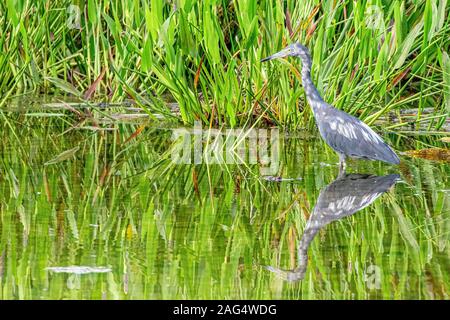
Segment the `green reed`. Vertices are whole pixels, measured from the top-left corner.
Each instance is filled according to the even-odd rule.
[[[449,5],[446,0],[387,1],[289,1],[267,0],[256,2],[247,0],[165,1],[156,0],[148,1],[131,0],[121,1],[22,1],[8,0],[0,4],[0,107],[13,96],[29,93],[66,93],[85,100],[110,101],[118,102],[130,97],[149,113],[171,114],[169,109],[159,101],[168,95],[179,104],[180,111],[179,120],[188,123],[198,120],[215,125],[240,126],[256,122],[294,127],[312,123],[309,109],[305,107],[304,93],[298,74],[299,62],[293,59],[265,65],[260,65],[260,59],[295,41],[305,43],[313,52],[313,77],[326,101],[371,123],[388,114],[400,117],[400,127],[428,116],[427,130],[440,130],[449,112],[450,63],[448,49],[450,44]],[[403,121],[399,111],[406,107],[414,109],[413,117]]]

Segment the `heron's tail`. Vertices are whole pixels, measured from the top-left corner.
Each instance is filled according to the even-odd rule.
[[[386,143],[386,145],[390,151],[389,156],[384,159],[385,162],[397,165],[400,164],[400,160],[398,156],[392,148],[390,148]]]

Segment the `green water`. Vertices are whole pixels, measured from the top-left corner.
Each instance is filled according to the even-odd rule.
[[[378,189],[381,177],[351,176],[338,180],[338,157],[317,136],[317,131],[280,132],[278,168],[271,178],[261,175],[262,163],[222,164],[176,164],[171,157],[174,146],[170,126],[148,121],[140,134],[132,135],[143,122],[115,122],[101,114],[93,121],[88,121],[75,113],[65,110],[59,113],[2,113],[0,124],[0,299],[370,299],[448,299],[450,294],[449,267],[450,257],[449,168],[448,163],[402,157],[401,166],[390,166],[378,162],[350,161],[347,172],[380,176],[398,174],[401,179]],[[382,134],[398,150],[445,146],[435,137]],[[333,209],[354,208],[333,214]]]

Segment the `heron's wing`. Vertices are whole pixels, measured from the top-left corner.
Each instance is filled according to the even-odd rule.
[[[397,164],[399,163],[399,159],[393,150],[384,142],[380,136],[376,133],[365,123],[354,117],[336,109],[331,108],[327,115],[322,118],[319,124],[319,128],[322,135],[328,144],[335,150],[348,156],[355,157],[365,158],[384,161]]]

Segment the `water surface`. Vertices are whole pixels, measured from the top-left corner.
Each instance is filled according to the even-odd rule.
[[[449,299],[449,163],[412,158],[404,155],[400,166],[390,166],[379,162],[355,161],[349,163],[347,176],[338,176],[338,157],[317,136],[317,131],[280,132],[280,150],[277,171],[269,175],[261,174],[261,163],[224,164],[179,164],[172,161],[172,151],[176,144],[172,139],[173,125],[128,118],[117,119],[101,112],[88,119],[85,114],[66,110],[16,111],[1,113],[0,203],[0,299],[411,299]],[[386,134],[385,139],[398,150],[445,147],[438,137]]]

